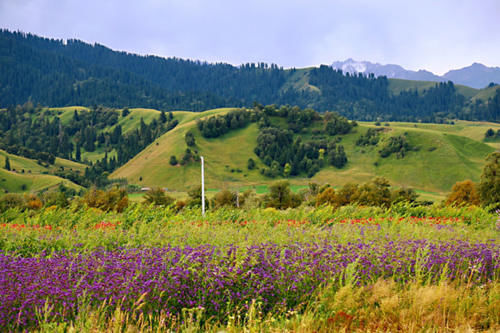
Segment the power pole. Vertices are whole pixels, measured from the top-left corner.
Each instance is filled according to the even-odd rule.
[[[205,213],[205,206],[204,181],[204,160],[203,156],[200,156],[201,160],[201,191],[202,199],[201,197],[202,203],[202,214],[204,217]]]

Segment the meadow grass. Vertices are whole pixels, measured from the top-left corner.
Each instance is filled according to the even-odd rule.
[[[408,152],[404,158],[399,159],[394,155],[387,158],[380,158],[378,151],[380,147],[359,147],[355,144],[358,137],[375,124],[368,122],[359,122],[359,126],[351,133],[341,136],[341,142],[348,155],[348,164],[343,168],[325,167],[312,178],[308,178],[304,175],[299,175],[290,179],[292,185],[306,186],[310,182],[340,186],[349,182],[362,183],[370,180],[376,176],[383,176],[389,179],[393,185],[412,187],[430,194],[427,198],[434,197],[443,198],[455,182],[470,179],[478,182],[486,155],[496,149],[496,143],[483,143],[484,132],[490,127],[497,129],[499,125],[487,123],[465,122],[460,121],[455,125],[404,123],[395,122],[383,127],[385,131],[383,137],[406,134],[410,142],[418,150]],[[181,159],[187,147],[183,138],[188,131],[194,132],[196,146],[192,148],[205,158],[207,188],[230,189],[266,184],[270,179],[260,174],[258,168],[266,167],[254,153],[258,132],[257,124],[253,123],[242,129],[232,131],[218,138],[208,139],[202,137],[196,126],[196,119],[226,113],[231,109],[217,109],[198,113],[178,111],[172,113],[181,122],[177,127],[162,136],[126,164],[111,174],[111,178],[126,178],[129,182],[143,186],[151,186],[159,183],[163,186],[178,191],[187,191],[198,184],[200,176],[200,163],[190,163],[184,166],[171,166],[168,161],[172,155]],[[247,160],[252,157],[257,164],[254,170],[247,170]],[[305,140],[313,134],[306,131],[303,135]],[[283,118],[270,120],[284,122]]]
[[[451,208],[438,206],[416,207],[400,204],[390,208],[346,206],[335,210],[330,207],[304,207],[281,211],[273,209],[210,209],[203,217],[198,207],[177,212],[173,209],[132,204],[122,213],[106,212],[74,203],[70,208],[46,207],[39,211],[7,210],[0,214],[0,271],[7,275],[0,279],[0,289],[5,287],[4,300],[11,308],[0,307],[0,322],[5,325],[5,316],[16,316],[17,321],[2,327],[8,330],[57,331],[259,331],[321,332],[338,331],[406,331],[410,332],[444,330],[466,331],[499,329],[500,275],[500,248],[497,215],[476,207]],[[14,280],[21,288],[16,295],[12,291]],[[23,303],[27,310],[14,310]],[[235,273],[231,267],[239,268],[242,273]],[[171,272],[163,276],[162,269]],[[167,288],[160,294],[157,288]]]

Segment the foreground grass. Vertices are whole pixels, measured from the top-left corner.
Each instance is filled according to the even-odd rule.
[[[122,213],[111,213],[75,206],[65,209],[50,207],[37,212],[9,210],[0,215],[0,320],[5,330],[25,330],[77,332],[196,331],[255,332],[406,331],[498,331],[500,327],[500,268],[499,264],[500,246],[497,216],[478,208],[458,208],[394,206],[390,209],[348,206],[334,211],[330,207],[292,209],[284,211],[269,209],[234,210],[224,209],[209,211],[203,218],[198,209],[186,209],[178,213],[171,209],[133,204]]]
[[[116,308],[109,315],[105,302],[98,308],[84,308],[81,315],[75,320],[67,323],[57,323],[43,322],[38,331],[43,332],[170,332],[174,331],[193,332],[359,332],[420,332],[437,331],[470,332],[476,331],[497,332],[500,328],[500,284],[494,283],[478,287],[442,281],[438,284],[425,284],[414,282],[401,286],[390,280],[379,280],[375,283],[361,288],[349,283],[342,286],[331,285],[321,290],[314,299],[300,309],[271,314],[263,314],[258,303],[252,303],[247,311],[235,311],[225,323],[210,319],[202,320],[204,309],[187,309],[177,316],[161,315],[155,318]],[[139,298],[136,306],[139,310],[143,303]]]

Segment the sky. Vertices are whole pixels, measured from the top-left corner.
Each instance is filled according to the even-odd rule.
[[[411,70],[426,69],[440,75],[451,69],[461,68],[477,62],[490,66],[500,66],[500,0],[314,0],[136,0],[0,0],[0,27],[60,39],[76,38],[91,43],[97,42],[113,49],[134,53],[194,59],[212,62],[225,62],[237,65],[249,62],[275,63],[286,68],[315,66],[349,58],[387,64],[398,64]]]

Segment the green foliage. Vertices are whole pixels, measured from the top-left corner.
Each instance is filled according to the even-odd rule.
[[[5,169],[10,171],[11,169],[9,156],[6,156],[5,161],[4,169],[5,167]]]
[[[500,209],[500,152],[494,152],[489,155],[486,159],[486,165],[485,165],[481,176],[481,180],[479,184],[479,191],[482,205],[492,208],[491,209]]]
[[[400,188],[392,190],[391,193],[391,200],[392,204],[403,202],[410,203],[416,202],[418,195],[414,189],[405,187]]]
[[[178,164],[178,163],[177,159],[175,155],[172,155],[169,160],[170,165],[174,166]]]
[[[144,203],[156,206],[168,206],[174,203],[175,200],[171,197],[167,195],[163,189],[159,187],[155,187],[147,191],[144,197]]]
[[[192,161],[199,161],[199,157],[196,150],[193,154],[193,152],[191,149],[187,148],[180,162],[181,165],[185,165],[191,162]]]
[[[378,154],[383,158],[388,157],[395,152],[398,158],[402,158],[406,155],[408,151],[412,149],[412,148],[407,139],[404,135],[395,136],[389,137],[388,141],[384,143],[384,144]]]
[[[95,188],[91,188],[85,195],[83,198],[83,202],[89,207],[97,208],[107,212],[112,211],[122,212],[128,205],[128,198],[126,190],[118,188],[114,188],[107,191],[99,190]]]
[[[369,128],[365,134],[360,136],[356,142],[356,145],[359,146],[375,145],[379,142],[380,136],[379,138],[379,133],[384,130],[383,129],[375,128]]]
[[[201,186],[195,186],[195,187],[188,191],[189,201],[188,199],[187,206],[190,207],[200,207],[202,203],[202,193]],[[205,195],[205,203],[208,204],[209,202]]]
[[[324,116],[325,121],[324,130],[325,133],[331,136],[342,134],[346,134],[350,132],[353,126],[353,124],[349,122],[347,118],[341,116],[337,113],[333,113],[327,112]]]
[[[242,128],[249,124],[251,120],[256,121],[255,116],[250,112],[243,109],[239,110],[235,110],[223,115],[214,116],[204,119],[197,120],[197,125],[203,137],[208,138],[215,138],[227,133],[231,130]]]
[[[335,190],[330,187],[325,188],[321,193],[317,194],[316,201],[315,199],[316,206],[326,205],[335,206],[339,203],[335,194]]]
[[[295,194],[290,191],[290,186],[289,182],[285,181],[280,181],[272,184],[269,188],[269,193],[264,197],[263,201],[265,206],[280,209],[284,209],[298,207],[301,203],[301,199],[299,195]]]
[[[187,145],[187,146],[192,147],[196,145],[195,140],[194,134],[190,131],[187,131],[185,135],[185,141]]]
[[[42,196],[42,200],[44,204],[44,206],[55,206],[59,207],[64,208],[68,207],[70,203],[66,194],[66,192],[61,191],[57,190],[59,191],[51,191],[45,192]]]
[[[369,206],[375,206],[386,207],[390,206],[391,202],[391,196],[390,185],[387,179],[382,177],[378,177],[369,182],[364,184],[359,187],[358,194],[357,202],[362,205]]]
[[[346,154],[342,145],[337,145],[334,143],[330,143],[328,147],[328,160],[329,164],[339,169],[343,167],[347,164],[347,158]]]
[[[214,197],[212,201],[213,203],[213,207],[215,208],[228,207],[236,207],[237,199],[237,194],[226,189],[223,190],[218,192]]]
[[[490,128],[485,132],[484,139],[486,141],[494,141],[492,142],[500,141],[500,130],[497,130],[496,132],[491,128]]]
[[[449,117],[467,119],[498,121],[499,99],[498,94],[483,101],[469,105],[451,82],[433,83],[426,89],[418,91],[413,89],[392,93],[387,77],[349,75],[325,65],[318,68],[296,69],[283,69],[274,64],[245,64],[237,67],[226,64],[204,64],[199,62],[174,58],[143,57],[122,52],[116,52],[102,46],[89,44],[74,39],[67,43],[3,29],[0,33],[0,55],[2,70],[0,85],[9,89],[1,92],[0,99],[6,105],[15,105],[31,99],[44,105],[86,105],[99,104],[117,108],[126,105],[139,105],[161,109],[186,109],[196,111],[229,105],[242,105],[250,107],[255,100],[265,103],[297,105],[302,108],[311,107],[321,111],[334,110],[352,119],[375,120],[439,121]],[[289,128],[294,131],[295,124]]]
[[[252,170],[255,169],[256,165],[255,161],[251,158],[249,158],[247,164],[247,168],[248,170]]]
[[[12,193],[8,193],[0,197],[0,211],[4,211],[8,209],[17,208],[23,208],[25,204],[25,202],[23,196],[19,194]]]
[[[48,165],[55,163],[56,156],[67,159],[73,159],[73,154],[78,162],[82,159],[82,148],[85,154],[99,150],[104,152],[104,157],[90,164],[83,175],[71,170],[58,170],[52,172],[60,177],[66,178],[82,186],[88,187],[92,184],[101,187],[109,184],[106,173],[110,173],[133,157],[158,137],[176,126],[178,121],[173,119],[163,123],[158,119],[154,119],[147,125],[142,118],[136,129],[123,134],[117,110],[94,106],[89,110],[79,111],[75,109],[69,117],[38,108],[28,118],[32,106],[28,102],[24,106],[9,107],[6,112],[0,113],[0,147],[13,154],[39,160],[39,164]],[[117,153],[108,157],[108,151]]]

